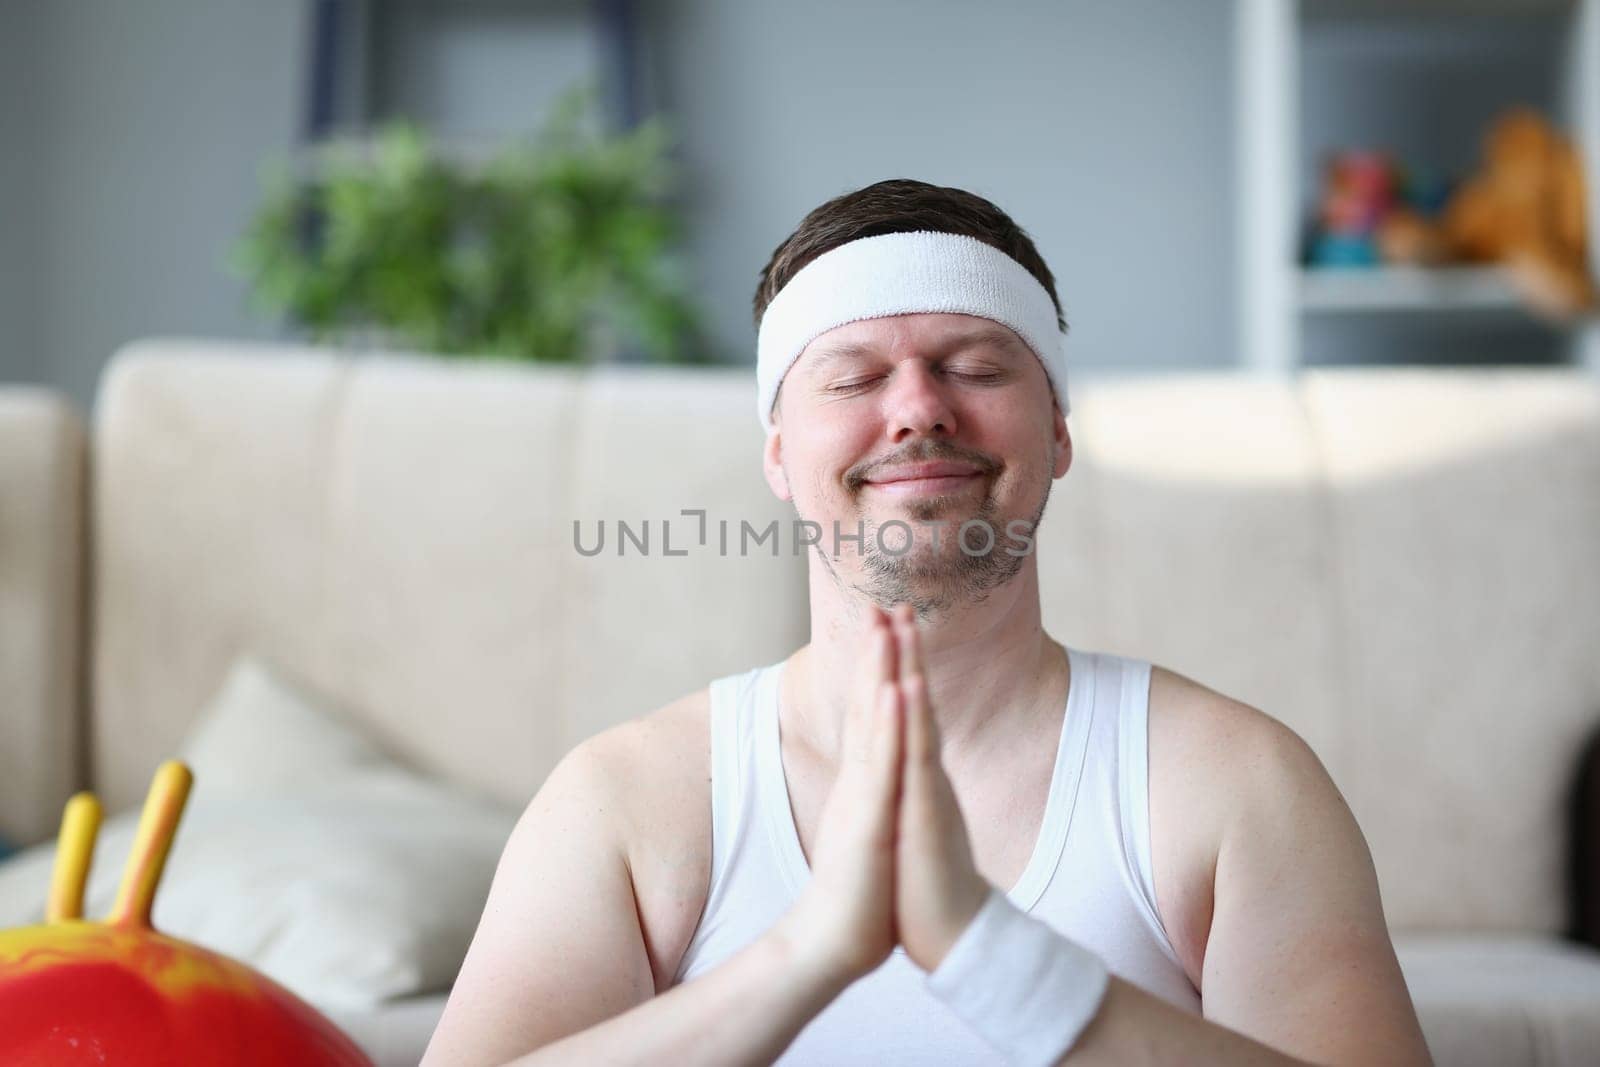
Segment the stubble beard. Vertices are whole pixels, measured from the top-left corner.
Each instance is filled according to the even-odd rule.
[[[816,546],[817,553],[837,585],[866,598],[886,610],[899,603],[908,603],[922,621],[947,614],[958,605],[979,603],[1019,573],[1028,554],[1009,534],[1010,522],[997,522],[998,508],[991,485],[978,509],[964,514],[957,510],[960,498],[945,496],[916,501],[907,506],[912,542],[910,549],[897,554],[879,545],[879,524],[856,510],[866,527],[858,565],[853,574],[840,572],[821,544]],[[965,551],[959,542],[962,524],[974,520],[982,521],[994,535],[987,551],[978,551],[989,539],[983,528],[971,528]],[[1027,537],[1034,536],[1048,501],[1050,487],[1048,481],[1039,505],[1024,529]],[[891,550],[904,545],[904,530],[897,526],[884,532],[883,542]],[[939,523],[937,552],[933,549],[935,529],[923,523]]]

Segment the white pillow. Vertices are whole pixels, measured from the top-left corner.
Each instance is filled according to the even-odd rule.
[[[418,775],[390,761],[350,727],[310,703],[253,659],[241,659],[181,749],[196,777],[155,902],[152,919],[157,929],[248,962],[317,1006],[365,1009],[391,998],[446,989],[454,980],[480,916],[499,855],[515,821],[515,813]],[[0,928],[41,922],[55,846],[52,841],[0,862]],[[112,904],[139,815],[131,810],[106,820],[100,832],[85,903],[86,918],[102,919]]]

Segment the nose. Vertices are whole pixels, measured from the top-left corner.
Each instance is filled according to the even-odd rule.
[[[922,360],[912,358],[901,361],[890,378],[887,389],[883,392],[885,428],[891,442],[899,443],[911,435],[953,435],[956,430],[955,413],[943,386]]]

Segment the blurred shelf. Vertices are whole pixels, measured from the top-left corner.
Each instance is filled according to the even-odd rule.
[[[1305,18],[1326,19],[1350,16],[1429,16],[1456,17],[1478,15],[1498,15],[1509,16],[1559,14],[1572,11],[1578,6],[1578,0],[1301,0],[1301,13]]]
[[[1464,266],[1435,268],[1391,266],[1387,267],[1329,267],[1300,269],[1298,280],[1298,300],[1301,310],[1310,313],[1352,313],[1386,311],[1454,311],[1458,310],[1519,311],[1526,307],[1499,266]]]
[[[1526,91],[1501,94],[1494,83],[1495,71],[1513,71],[1549,86],[1549,115],[1571,133],[1587,174],[1588,247],[1600,250],[1600,0],[1235,0],[1236,205],[1240,352],[1243,365],[1263,374],[1289,373],[1301,365],[1308,335],[1355,331],[1449,331],[1480,314],[1535,320],[1503,273],[1495,268],[1304,268],[1298,262],[1307,207],[1306,159],[1328,144],[1429,142],[1431,153],[1446,158],[1481,136],[1479,113],[1525,101]],[[1600,319],[1588,318],[1561,332],[1572,359],[1600,372]],[[1600,283],[1600,251],[1591,252],[1591,268]],[[1367,313],[1401,313],[1379,323]],[[1332,98],[1340,109],[1313,106]],[[1442,157],[1436,166],[1459,166]]]
[[[464,129],[513,135],[534,131],[543,110],[574,84],[587,83],[598,92],[601,120],[618,129],[631,129],[651,110],[642,96],[639,0],[307,0],[312,11],[300,142],[313,143],[392,118],[411,118],[440,130]]]

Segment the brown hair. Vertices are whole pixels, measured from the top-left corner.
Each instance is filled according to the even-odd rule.
[[[967,191],[908,179],[884,180],[827,201],[806,215],[795,230],[777,247],[761,273],[753,304],[755,323],[758,329],[765,310],[781,289],[808,263],[830,250],[860,238],[900,232],[934,231],[975,237],[1012,257],[1043,285],[1055,306],[1058,326],[1065,331],[1066,325],[1052,274],[1028,234],[994,203]]]

